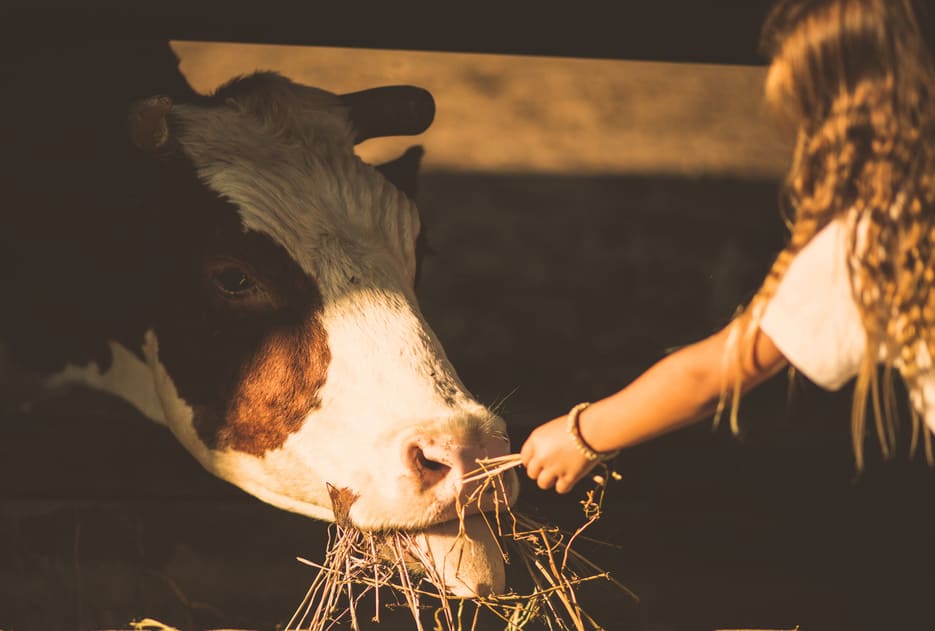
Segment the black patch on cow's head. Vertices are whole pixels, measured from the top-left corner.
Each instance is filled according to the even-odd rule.
[[[320,404],[319,391],[325,382],[330,354],[321,320],[322,298],[315,281],[299,267],[283,247],[264,234],[244,230],[236,208],[197,181],[193,165],[179,155],[161,164],[162,184],[156,211],[174,218],[162,235],[167,249],[161,262],[162,276],[154,291],[160,301],[153,305],[153,324],[159,344],[159,356],[181,397],[194,410],[194,425],[200,439],[211,449],[233,449],[255,455],[280,447],[289,436],[300,428],[308,413]]]

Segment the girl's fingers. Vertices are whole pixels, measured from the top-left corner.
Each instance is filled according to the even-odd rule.
[[[555,484],[556,480],[556,475],[550,471],[546,470],[541,473],[537,478],[537,484],[541,489],[546,490],[550,488]]]
[[[570,491],[574,487],[574,482],[568,478],[563,476],[558,479],[555,484],[555,491],[560,494],[564,494]]]

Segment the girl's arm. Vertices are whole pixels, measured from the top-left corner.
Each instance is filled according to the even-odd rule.
[[[757,385],[786,365],[786,360],[767,335],[757,329],[752,351],[739,365],[734,361],[725,362],[725,353],[731,325],[711,336],[665,357],[622,390],[589,406],[579,415],[579,427],[584,441],[595,451],[608,452],[634,445],[710,415],[715,411],[721,392],[726,388],[729,393],[739,376],[743,392]],[[529,476],[543,489],[554,487],[558,493],[568,492],[595,464],[580,452],[568,432],[566,416],[561,416],[535,429],[521,449],[521,454]]]

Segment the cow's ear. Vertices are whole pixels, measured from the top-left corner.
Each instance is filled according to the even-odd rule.
[[[172,139],[167,118],[173,104],[169,96],[159,95],[140,100],[132,105],[128,116],[129,134],[131,142],[138,148],[146,152],[152,153],[166,151],[172,144]]]
[[[409,148],[404,154],[393,160],[376,166],[377,170],[381,172],[388,181],[414,201],[417,193],[418,177],[419,170],[424,151],[422,146],[418,145]]]
[[[435,104],[432,96],[427,90],[414,86],[400,85],[375,88],[343,95],[339,97],[348,111],[348,116],[355,129],[355,144],[374,137],[420,134],[430,126],[434,118]]]

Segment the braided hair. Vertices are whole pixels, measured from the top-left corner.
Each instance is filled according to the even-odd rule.
[[[764,311],[793,259],[827,223],[843,215],[848,218],[848,263],[852,291],[866,335],[866,355],[858,372],[852,411],[853,442],[858,469],[863,466],[863,446],[868,398],[872,404],[877,433],[884,455],[890,456],[895,440],[893,371],[902,377],[916,406],[924,409],[919,378],[930,371],[935,353],[935,148],[935,66],[918,21],[921,8],[910,0],[783,0],[774,7],[763,28],[762,45],[772,60],[766,84],[766,99],[774,112],[797,129],[792,162],[783,186],[783,206],[791,236],[747,308],[737,317],[736,361],[750,357],[755,334]],[[735,430],[740,383],[721,400],[731,399],[731,422]],[[912,450],[917,444],[921,422],[914,410]],[[933,462],[928,432],[924,432],[927,458]],[[882,353],[883,375],[876,369]]]

